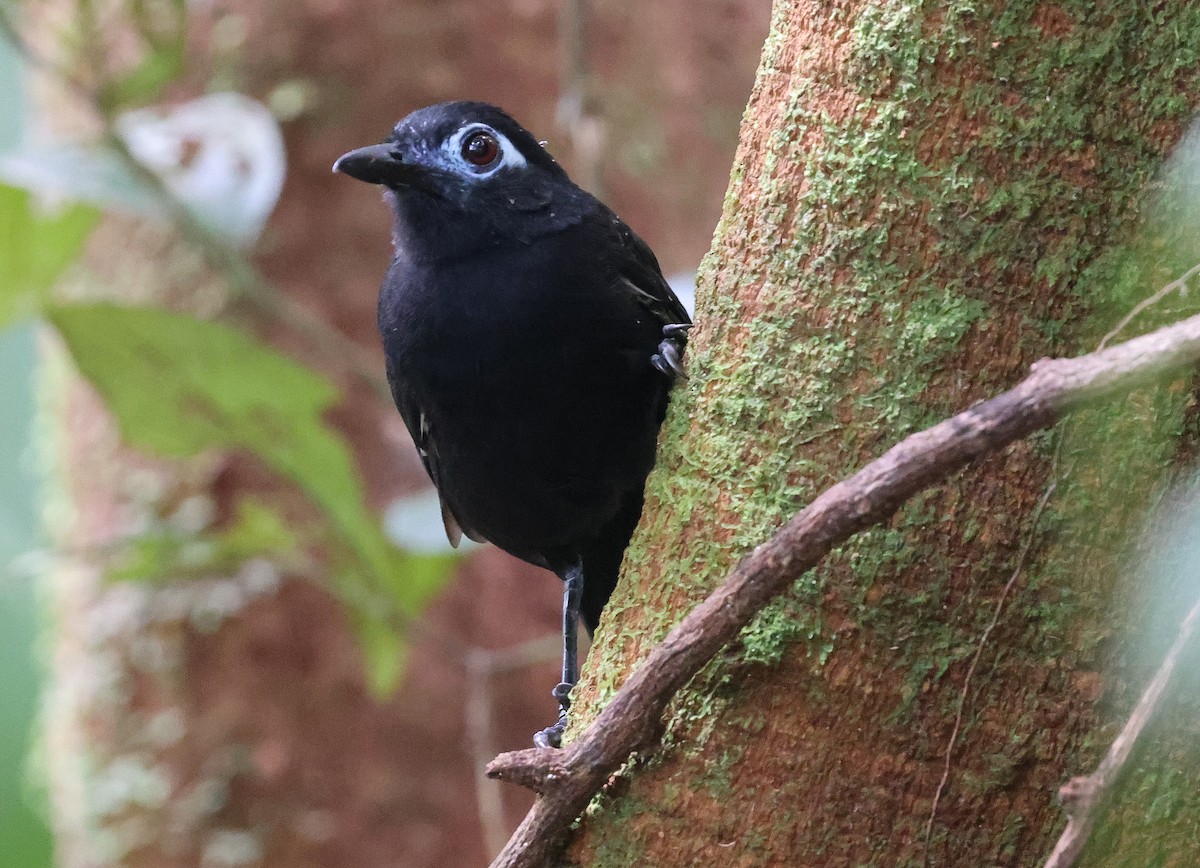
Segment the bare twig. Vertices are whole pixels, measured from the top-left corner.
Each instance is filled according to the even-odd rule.
[[[906,439],[849,478],[829,488],[771,538],[743,559],[723,585],[690,612],[639,666],[608,705],[576,740],[563,750],[529,750],[500,755],[489,768],[489,775],[521,782],[543,792],[492,867],[545,866],[565,846],[571,823],[632,752],[655,744],[662,726],[661,715],[672,697],[771,600],[822,559],[836,544],[892,515],[912,495],[936,483],[969,462],[1046,427],[1087,404],[1125,392],[1200,359],[1200,315],[1111,348],[1073,359],[1043,360],[1034,365],[1030,375],[1015,388]]]
[[[130,173],[152,193],[180,233],[200,251],[209,265],[222,276],[231,292],[302,336],[331,363],[338,367],[348,367],[382,400],[390,404],[391,398],[389,387],[380,373],[382,366],[368,351],[264,279],[253,264],[237,249],[220,238],[170,189],[159,175],[140,161],[116,130],[115,119],[102,115],[104,126],[103,142]]]
[[[468,683],[464,710],[467,736],[475,771],[477,809],[489,858],[500,852],[509,836],[503,813],[503,796],[501,783],[486,774],[488,763],[497,753],[496,741],[492,724],[492,702],[491,679],[496,675],[521,669],[557,658],[561,651],[561,637],[556,633],[509,648],[493,651],[474,647],[467,652],[464,660]]]
[[[468,683],[464,709],[467,735],[473,761],[477,810],[489,859],[499,853],[507,839],[508,833],[503,820],[503,795],[497,782],[486,777],[487,762],[497,751],[491,720],[492,693],[486,650],[478,649],[468,656],[466,671]]]
[[[1118,335],[1138,316],[1145,310],[1159,302],[1173,292],[1186,293],[1187,285],[1191,278],[1200,273],[1200,263],[1197,263],[1182,275],[1166,284],[1150,296],[1144,299],[1132,308],[1113,329],[1108,332],[1100,342],[1097,348],[1104,349],[1112,339]]]
[[[1005,604],[1023,569],[1025,561],[1031,548],[1042,513],[1058,485],[1052,480],[1036,508],[1030,523],[1030,528],[1018,556],[1015,567],[996,604],[992,619],[983,632],[964,679],[954,723],[945,751],[943,772],[935,793],[929,817],[925,830],[925,849],[924,864],[929,865],[930,852],[929,848],[934,824],[941,797],[950,776],[953,752],[959,735],[972,680],[990,635],[999,622]]]
[[[71,93],[92,107],[96,100],[91,88],[78,78],[69,70],[41,53],[24,38],[15,22],[14,11],[8,3],[0,1],[0,35],[29,66],[50,76],[59,82]]]
[[[1122,730],[1095,771],[1089,775],[1072,778],[1059,789],[1059,798],[1068,816],[1068,823],[1046,863],[1044,868],[1068,868],[1073,865],[1085,846],[1113,784],[1125,766],[1142,731],[1161,706],[1163,695],[1184,650],[1191,639],[1200,615],[1199,599],[1182,622],[1177,636],[1169,651]]]
[[[589,0],[567,0],[562,7],[559,24],[562,72],[562,85],[556,113],[558,125],[569,133],[574,161],[572,172],[579,184],[598,196],[603,196],[601,162],[606,136],[605,122],[592,111],[592,78],[587,55],[587,27],[589,15]]]

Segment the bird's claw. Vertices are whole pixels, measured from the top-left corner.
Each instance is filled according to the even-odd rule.
[[[677,379],[685,379],[686,375],[682,359],[682,349],[686,341],[686,335],[688,331],[692,327],[692,323],[675,323],[666,325],[662,328],[663,340],[659,343],[658,352],[651,356],[651,362],[656,369],[673,381]]]
[[[558,721],[553,725],[535,733],[533,740],[536,747],[543,748],[560,748],[562,739],[567,723],[567,712],[561,709]]]
[[[651,363],[660,372],[672,380],[685,378],[686,374],[682,362],[682,358],[679,347],[670,339],[664,339],[660,344],[657,352],[651,356]]]
[[[570,702],[569,695],[573,685],[564,682],[557,684],[551,693],[559,703],[560,707],[558,719],[555,724],[536,733],[533,738],[535,746],[541,748],[561,748],[561,741],[567,725]]]

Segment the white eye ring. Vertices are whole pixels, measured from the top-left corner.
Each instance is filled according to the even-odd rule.
[[[444,142],[442,149],[450,163],[460,168],[467,177],[474,179],[484,179],[504,169],[520,169],[528,165],[526,160],[508,138],[488,125],[476,123],[465,126],[457,131]],[[494,138],[499,148],[499,159],[484,166],[477,166],[466,159],[463,155],[463,145],[468,137],[480,132],[486,133]]]

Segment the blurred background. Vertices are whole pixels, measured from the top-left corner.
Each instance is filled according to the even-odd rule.
[[[385,391],[374,323],[375,295],[389,256],[389,218],[376,191],[329,173],[341,152],[384,138],[398,118],[430,102],[468,97],[498,103],[541,137],[576,180],[600,195],[654,247],[666,272],[686,288],[714,229],[769,15],[768,0],[638,3],[615,0],[358,0],[1,0],[0,22],[0,606],[0,864],[16,866],[448,866],[481,864],[503,841],[531,803],[526,791],[485,782],[480,767],[498,751],[524,747],[554,716],[560,589],[555,578],[487,547],[450,554],[423,470]]]

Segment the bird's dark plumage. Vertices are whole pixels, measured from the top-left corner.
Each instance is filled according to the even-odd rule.
[[[621,558],[641,513],[644,481],[654,462],[657,435],[685,345],[688,314],[664,280],[651,249],[604,205],[574,184],[539,142],[504,112],[481,102],[451,102],[420,109],[399,122],[387,142],[345,154],[334,169],[383,187],[394,212],[394,255],[381,290],[377,317],[393,396],[441,499],[448,536],[490,541],[519,558],[555,571],[569,586],[583,582],[576,604],[589,630],[594,630],[617,578]],[[573,680],[564,662],[564,683]]]

